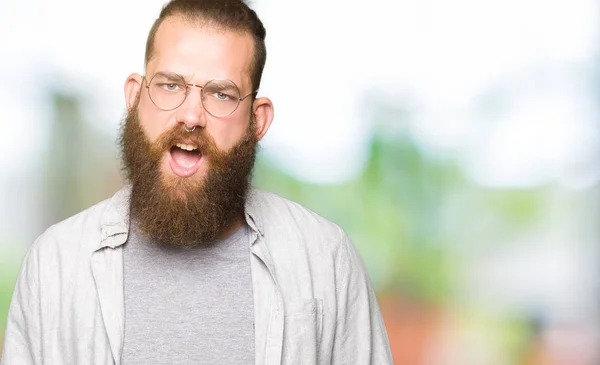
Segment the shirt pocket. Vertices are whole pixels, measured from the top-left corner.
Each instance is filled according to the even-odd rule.
[[[284,323],[283,350],[283,364],[318,364],[318,355],[321,338],[323,317],[323,308],[322,299],[314,298],[287,303],[285,308]]]

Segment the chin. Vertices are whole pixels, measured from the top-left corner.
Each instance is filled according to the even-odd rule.
[[[205,181],[206,175],[205,169],[199,169],[194,175],[187,177],[182,177],[174,173],[168,165],[169,164],[163,164],[161,171],[161,181],[164,192],[169,194],[173,198],[179,200],[184,200],[190,194],[195,194],[202,189]]]

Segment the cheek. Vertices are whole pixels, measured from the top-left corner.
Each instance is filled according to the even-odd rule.
[[[152,142],[156,141],[159,136],[164,132],[168,125],[168,116],[163,114],[163,112],[157,112],[153,104],[148,106],[148,100],[142,100],[139,105],[138,112],[141,127],[142,127],[148,138]]]
[[[249,121],[240,120],[233,118],[221,118],[223,119],[209,125],[212,127],[210,133],[216,144],[221,150],[228,150],[240,141],[244,136],[246,132]]]

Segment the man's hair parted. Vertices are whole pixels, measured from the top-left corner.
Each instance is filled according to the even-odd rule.
[[[187,21],[203,26],[209,26],[225,30],[249,34],[254,40],[254,57],[249,70],[253,89],[257,90],[259,88],[263,71],[266,61],[266,48],[265,44],[266,30],[255,12],[242,0],[170,0],[163,8],[151,28],[146,42],[145,65],[153,58],[155,37],[160,25],[169,16],[180,16]]]

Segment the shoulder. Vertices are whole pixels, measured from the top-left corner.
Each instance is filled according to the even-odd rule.
[[[273,193],[253,188],[251,197],[252,205],[259,230],[264,234],[265,240],[273,256],[288,257],[307,257],[311,260],[334,260],[346,251],[346,246],[349,242],[348,236],[340,226],[296,202],[287,199]]]
[[[82,250],[89,251],[93,250],[99,243],[101,228],[101,218],[109,205],[111,199],[107,199],[82,211],[47,228],[37,239],[30,248],[30,253],[40,257],[55,256],[68,256],[73,254]]]
[[[27,293],[25,297],[30,296],[44,302],[49,311],[56,310],[54,298],[65,298],[65,294],[74,298],[79,289],[86,290],[92,286],[88,285],[94,280],[90,268],[90,261],[93,252],[97,250],[100,245],[101,229],[101,223],[106,211],[110,211],[110,199],[99,203],[51,226],[43,232],[29,248],[23,260],[15,288],[15,292]]]
[[[259,213],[258,216],[266,233],[272,230],[285,230],[285,232],[306,235],[315,234],[323,240],[329,240],[340,241],[345,239],[345,232],[335,223],[298,203],[282,197],[274,193],[258,189],[252,189],[250,198],[255,211]]]

